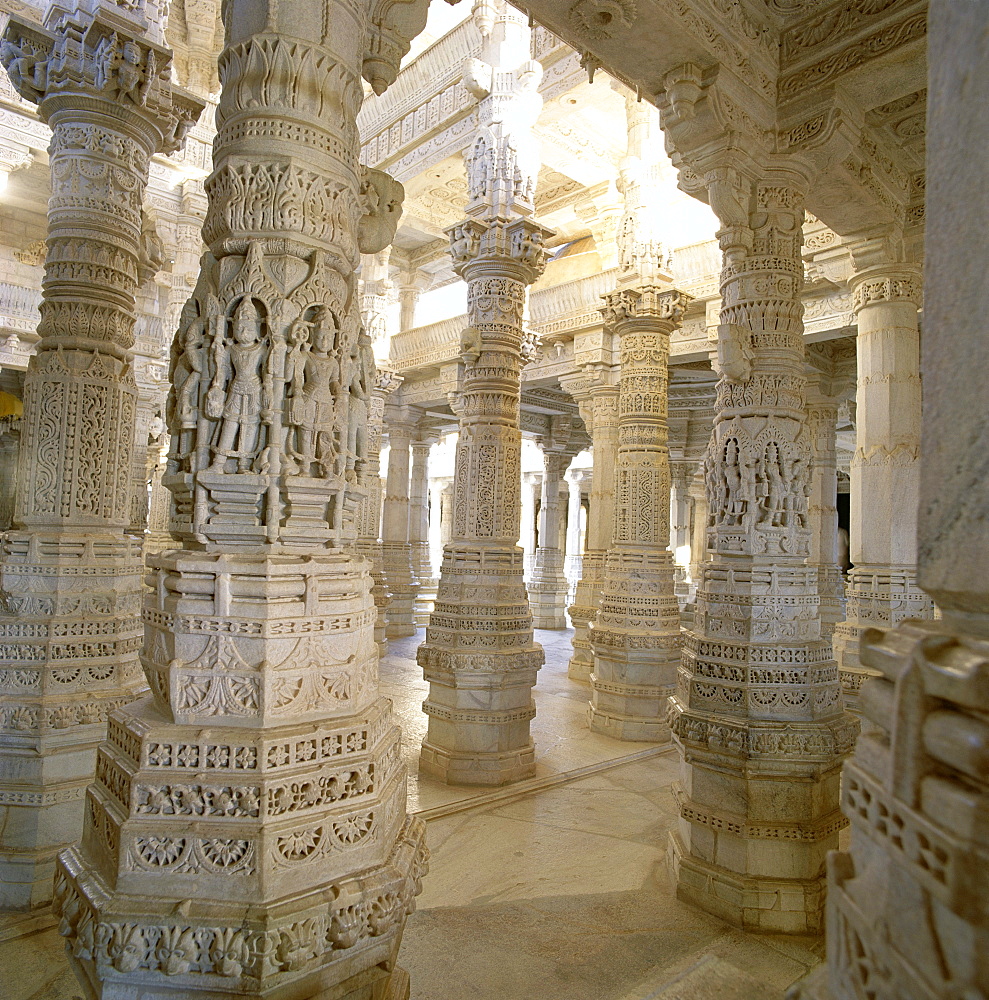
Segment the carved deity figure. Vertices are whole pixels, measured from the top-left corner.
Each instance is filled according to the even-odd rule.
[[[214,340],[215,372],[207,397],[207,415],[212,419],[223,418],[210,470],[223,473],[228,458],[237,459],[237,472],[248,472],[256,455],[262,403],[262,373],[265,357],[264,345],[261,340],[261,320],[257,310],[250,298],[244,298],[233,316],[233,344],[225,345],[222,337]]]
[[[36,51],[33,46],[26,42],[19,44],[9,39],[5,38],[0,41],[0,58],[16,91],[27,99],[40,100],[47,89],[48,55]]]
[[[776,527],[782,526],[785,521],[787,498],[786,482],[778,445],[771,442],[766,449],[765,472],[765,482],[763,488],[762,514],[759,520],[760,525]]]
[[[191,322],[181,335],[182,350],[175,362],[170,377],[173,389],[168,398],[166,413],[167,422],[177,435],[177,457],[181,463],[192,453],[196,446],[195,433],[197,425],[200,388],[205,373],[204,320],[198,319]]]
[[[323,306],[318,312],[313,323],[311,349],[303,352],[300,345],[290,349],[289,362],[292,371],[286,373],[290,396],[289,423],[296,429],[295,458],[299,461],[302,474],[326,477],[333,474],[338,448],[333,438],[333,429],[336,400],[340,393],[340,365],[334,354],[336,331],[331,312]],[[302,335],[296,329],[296,339]]]
[[[347,461],[346,477],[348,482],[359,482],[367,453],[367,423],[369,411],[370,389],[374,382],[375,372],[372,343],[365,331],[360,329],[354,351],[348,366],[348,377],[345,382],[349,392],[348,418]]]
[[[728,516],[726,520],[733,524],[740,524],[745,509],[743,500],[742,481],[742,476],[737,442],[732,438],[727,441],[725,451],[725,459],[723,467],[726,489],[726,508]]]

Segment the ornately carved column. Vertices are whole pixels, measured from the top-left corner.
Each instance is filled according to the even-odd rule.
[[[415,611],[417,584],[412,568],[409,529],[410,449],[415,420],[409,408],[387,403],[385,410],[385,430],[390,444],[382,526],[382,539],[381,546],[386,584],[391,597],[386,613],[386,634],[389,639],[414,635],[416,630]]]
[[[921,302],[920,272],[918,268],[903,264],[898,267],[876,267],[857,273],[851,283],[858,322],[856,412],[856,450],[851,462],[850,556],[853,566],[848,576],[846,615],[834,631],[835,653],[845,694],[851,706],[857,708],[857,693],[866,673],[859,660],[859,644],[866,628],[889,628],[908,618],[932,618],[935,605],[916,583],[916,511],[920,477],[919,458],[921,415],[920,345],[917,310]]]
[[[924,336],[921,361],[924,379],[918,522],[918,581],[942,611],[942,621],[903,621],[892,631],[866,630],[862,640],[862,664],[872,672],[860,690],[860,711],[867,722],[843,773],[843,807],[852,824],[849,849],[829,857],[826,964],[792,994],[805,1000],[952,1000],[989,997],[989,861],[987,855],[989,712],[989,533],[984,528],[989,502],[986,421],[989,410],[989,368],[984,351],[989,294],[980,253],[989,211],[985,163],[965,155],[975,137],[989,137],[989,10],[983,5],[930,0],[929,18]]]
[[[523,551],[518,547],[521,480],[521,432],[519,428],[522,316],[525,288],[542,270],[544,228],[524,218],[510,224],[468,222],[454,231],[455,267],[467,283],[471,343],[466,355],[455,470],[452,537],[445,547],[436,604],[418,660],[431,687],[423,707],[430,720],[419,768],[450,783],[500,785],[532,775],[536,763],[528,725],[536,712],[530,695],[544,652],[533,640],[531,612],[523,579]],[[473,257],[456,250],[465,230],[474,235]]]
[[[581,416],[592,437],[592,473],[590,497],[590,512],[580,578],[573,603],[568,610],[574,630],[573,653],[568,666],[568,675],[571,679],[589,682],[594,660],[590,645],[589,625],[597,612],[603,578],[605,553],[610,548],[614,525],[614,473],[618,442],[618,395],[617,376],[610,372],[586,390],[587,398],[579,400]]]
[[[146,40],[139,25],[124,18],[54,9],[44,29],[12,16],[0,44],[0,57],[17,92],[37,106],[53,133],[49,149],[52,184],[39,344],[26,374],[14,529],[5,535],[0,556],[0,907],[26,908],[50,901],[56,853],[79,836],[85,787],[92,778],[97,744],[105,735],[109,712],[131,700],[144,684],[138,660],[142,561],[140,540],[129,534],[137,397],[132,365],[142,203],[152,154],[175,150],[204,105],[169,85],[170,52]]]
[[[808,521],[810,532],[808,563],[817,567],[822,639],[831,639],[836,625],[843,618],[844,596],[844,581],[837,560],[837,455],[836,450],[838,399],[807,385],[806,430],[811,453],[810,491],[808,495]]]
[[[695,463],[681,460],[671,464],[670,543],[671,550],[675,555],[678,549],[690,546],[690,505],[689,488],[694,469]],[[688,568],[674,563],[675,591],[679,602],[684,602],[688,596],[689,586],[687,578]]]
[[[541,487],[541,500],[539,520],[539,544],[535,554],[532,575],[528,586],[529,600],[533,618],[533,627],[544,629],[562,629],[566,627],[565,607],[568,586],[563,571],[563,553],[558,544],[561,522],[561,503],[560,489],[564,474],[573,458],[573,453],[543,450],[544,470]]]
[[[615,468],[614,531],[605,559],[604,577],[597,615],[590,626],[590,644],[594,659],[588,719],[592,730],[621,740],[668,741],[667,704],[676,679],[680,645],[679,611],[674,591],[674,567],[670,544],[670,476],[667,415],[669,338],[679,322],[687,300],[682,293],[651,284],[606,295],[602,312],[620,341],[620,358],[618,446]]]
[[[504,3],[475,7],[478,27],[485,39],[481,60],[469,59],[463,75],[468,88],[478,99],[479,129],[467,156],[469,202],[465,221],[449,229],[454,269],[468,285],[468,327],[462,335],[463,383],[458,405],[459,433],[455,462],[453,532],[444,550],[437,601],[418,660],[431,687],[423,707],[429,719],[419,770],[451,783],[499,785],[530,776],[535,770],[534,748],[528,726],[535,713],[531,692],[544,652],[533,640],[532,620],[523,579],[523,551],[518,547],[521,475],[520,386],[525,290],[544,269],[549,230],[531,220],[538,169],[538,145],[530,132],[542,102],[537,93],[542,67],[530,58],[530,35],[525,16]]]
[[[412,444],[412,460],[409,493],[409,535],[413,575],[417,582],[415,613],[416,625],[420,627],[427,625],[435,600],[438,581],[433,574],[429,548],[429,488],[428,469],[430,449],[437,440],[437,435],[420,427]]]
[[[740,926],[782,932],[811,932],[821,928],[825,858],[845,821],[838,806],[840,764],[853,742],[856,726],[844,712],[830,643],[821,636],[816,566],[808,565],[810,452],[805,426],[801,235],[805,179],[797,165],[778,167],[753,184],[739,175],[712,177],[712,203],[725,212],[719,237],[724,255],[719,355],[722,378],[718,386],[714,428],[705,461],[710,511],[709,560],[703,564],[693,628],[686,631],[679,682],[671,704],[671,724],[682,759],[682,782],[674,787],[681,817],[670,842],[678,896]]]
[[[96,781],[88,791],[82,843],[60,854],[55,906],[72,961],[92,997],[328,997],[367,1000],[409,995],[394,964],[406,916],[412,909],[426,860],[422,823],[406,816],[406,773],[389,701],[380,697],[368,562],[356,553],[356,507],[371,484],[366,467],[368,403],[375,375],[370,339],[362,335],[355,270],[360,252],[376,253],[391,240],[403,189],[387,176],[358,166],[356,115],[362,100],[361,72],[379,90],[393,75],[408,40],[381,10],[335,0],[283,0],[276,6],[231,0],[222,7],[227,39],[218,66],[222,83],[200,280],[184,310],[172,353],[168,486],[173,494],[173,534],[179,547],[150,558],[142,660],[152,695],[115,713],[98,757]],[[425,6],[402,8],[404,31],[423,25]]]
[[[690,594],[692,604],[701,576],[703,563],[706,559],[707,547],[707,535],[709,523],[709,511],[708,498],[704,478],[703,465],[700,465],[691,479],[688,491],[692,502],[690,579],[691,577]]]
[[[403,377],[386,368],[379,366],[370,400],[367,436],[367,457],[365,463],[365,478],[368,485],[366,495],[360,500],[357,513],[357,550],[370,561],[371,593],[377,612],[374,633],[375,641],[382,656],[387,651],[386,615],[390,599],[384,572],[380,535],[382,516],[382,491],[380,483],[380,455],[386,399],[400,384]]]

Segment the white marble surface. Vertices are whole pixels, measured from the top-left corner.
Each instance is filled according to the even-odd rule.
[[[426,725],[419,706],[427,688],[414,661],[415,638],[394,642],[382,665],[382,688],[392,697],[405,732],[404,749],[410,764],[410,809],[427,810],[427,838],[433,857],[417,911],[408,921],[399,961],[411,974],[413,1000],[780,1000],[786,988],[821,959],[823,940],[745,934],[674,899],[664,857],[668,830],[676,815],[670,788],[678,766],[673,751],[621,743],[587,731],[585,717],[589,688],[566,678],[570,633],[539,632],[548,654],[536,691],[537,777],[512,788],[482,792],[415,778],[416,753]],[[0,918],[0,1000],[71,1000],[83,993],[68,967],[53,920],[40,913],[32,917]],[[630,753],[652,756],[622,762]]]

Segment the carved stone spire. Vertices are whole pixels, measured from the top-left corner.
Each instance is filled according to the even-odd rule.
[[[369,9],[331,0],[258,5],[252,0],[224,3],[226,44],[219,60],[222,88],[204,237],[209,249],[174,342],[169,415],[173,536],[180,547],[150,558],[142,660],[152,695],[116,713],[90,789],[82,844],[61,854],[55,905],[72,959],[94,995],[382,996],[402,991],[394,964],[406,915],[411,911],[426,862],[422,823],[406,816],[406,775],[389,701],[379,696],[369,564],[354,551],[356,509],[368,489],[367,422],[374,372],[369,340],[361,332],[356,271],[359,253],[377,253],[392,239],[403,191],[390,177],[357,166],[361,64],[377,86],[391,59],[393,3]],[[405,10],[406,25],[425,16],[424,5]]]
[[[460,422],[455,464],[453,532],[445,548],[436,604],[418,660],[431,687],[423,709],[430,718],[419,769],[451,783],[499,785],[532,775],[536,764],[528,725],[535,712],[530,692],[544,653],[533,640],[532,620],[523,579],[523,552],[518,548],[521,474],[520,387],[525,289],[543,271],[548,230],[530,219],[537,166],[528,129],[538,110],[539,64],[528,60],[529,33],[524,16],[506,5],[499,8],[485,41],[484,62],[472,60],[466,70],[467,84],[479,99],[480,133],[468,157],[469,197],[466,220],[449,230],[454,269],[468,284],[468,327],[462,335],[463,381],[458,408]]]
[[[0,44],[0,57],[14,86],[51,127],[51,193],[39,342],[26,376],[14,530],[5,537],[0,568],[0,812],[0,907],[28,907],[50,900],[55,854],[79,835],[85,785],[92,777],[97,743],[104,737],[109,712],[132,699],[142,685],[138,660],[142,560],[139,540],[126,533],[131,523],[137,391],[133,373],[135,301],[141,257],[142,203],[152,154],[175,151],[204,106],[168,83],[170,52],[142,37],[142,25],[130,17],[53,10],[44,29],[11,16]]]

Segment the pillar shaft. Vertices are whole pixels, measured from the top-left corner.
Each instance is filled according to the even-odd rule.
[[[580,578],[573,603],[568,610],[574,630],[573,653],[568,666],[568,675],[572,680],[589,681],[593,666],[593,655],[590,645],[589,626],[597,612],[603,575],[605,554],[611,543],[614,524],[614,472],[618,441],[618,386],[605,383],[588,389],[588,399],[581,401],[581,411],[592,438],[592,475],[590,497],[590,512]]]
[[[836,625],[843,617],[844,599],[844,582],[838,562],[837,543],[837,435],[838,399],[807,388],[807,435],[811,453],[810,491],[808,497],[808,522],[810,531],[808,563],[817,567],[822,639],[831,639]]]
[[[432,570],[429,543],[429,484],[428,471],[430,450],[436,439],[435,435],[423,435],[420,430],[419,438],[412,443],[412,460],[410,484],[410,510],[409,533],[413,574],[417,582],[415,617],[417,627],[426,626],[435,601],[437,583]]]
[[[816,567],[806,564],[810,538],[807,503],[810,478],[810,453],[805,428],[800,249],[805,179],[796,164],[778,168],[746,189],[747,216],[719,232],[724,257],[719,355],[723,375],[717,390],[715,423],[704,464],[711,515],[708,561],[703,564],[693,627],[685,632],[682,666],[675,696],[671,700],[671,723],[682,761],[682,781],[673,788],[681,815],[670,844],[678,896],[742,927],[787,932],[819,931],[822,919],[824,858],[845,822],[837,805],[841,757],[850,749],[856,727],[843,713],[836,666],[821,631]],[[750,183],[736,176],[737,190]]]
[[[562,520],[561,486],[565,472],[573,458],[573,454],[544,451],[544,471],[541,490],[539,524],[539,545],[535,554],[531,579],[528,588],[534,628],[551,629],[566,629],[566,608],[567,584],[564,572],[564,554],[559,545]]]
[[[916,514],[918,498],[921,409],[920,346],[917,311],[921,295],[919,270],[911,266],[871,268],[858,274],[851,283],[857,318],[856,450],[850,464],[850,556],[853,567],[848,576],[846,616],[835,628],[835,652],[845,692],[851,706],[857,708],[857,693],[866,673],[859,660],[859,645],[866,628],[890,628],[906,618],[932,618],[934,604],[916,583]]]
[[[383,433],[384,411],[388,395],[398,387],[402,377],[387,369],[379,367],[370,401],[367,437],[367,456],[365,464],[366,494],[360,501],[357,514],[357,549],[370,563],[371,593],[376,609],[374,635],[380,656],[387,650],[386,615],[391,598],[387,586],[381,540],[382,516],[382,492],[380,478],[380,453]]]
[[[173,345],[168,416],[171,447],[166,483],[173,494],[175,547],[150,559],[142,661],[152,695],[117,711],[98,754],[97,780],[88,790],[83,842],[60,854],[54,905],[72,962],[91,997],[172,1000],[178,996],[381,1000],[390,992],[399,941],[425,865],[424,825],[406,815],[406,775],[389,701],[379,696],[373,606],[367,562],[355,552],[357,507],[368,490],[367,424],[375,373],[370,341],[361,331],[355,270],[359,252],[376,253],[393,237],[402,188],[384,174],[358,166],[357,118],[364,76],[378,90],[392,69],[381,52],[400,58],[409,41],[384,17],[339,1],[258,7],[250,0],[232,0],[222,8],[227,38],[218,66],[222,85],[204,236],[208,249]],[[423,25],[425,9],[406,7],[404,26]]]
[[[454,269],[468,285],[468,325],[462,336],[463,381],[458,403],[459,433],[455,461],[452,536],[444,551],[436,605],[417,659],[431,688],[423,707],[429,719],[419,770],[451,783],[499,785],[530,776],[536,767],[529,725],[535,713],[531,692],[544,652],[533,640],[532,620],[523,579],[523,553],[519,546],[521,473],[520,388],[525,290],[545,268],[545,241],[551,232],[529,218],[533,210],[538,167],[538,144],[531,131],[540,108],[538,88],[543,68],[530,57],[531,38],[525,17],[507,5],[474,7],[477,26],[484,40],[481,59],[471,61],[463,82],[478,101],[478,132],[467,154],[468,200],[465,221],[449,229]]]
[[[509,225],[496,223],[481,230],[474,256],[454,262],[468,284],[469,321],[476,353],[465,366],[455,467],[452,536],[444,551],[436,603],[418,659],[431,690],[423,707],[430,719],[419,769],[451,783],[502,785],[532,775],[536,763],[528,725],[536,712],[530,695],[544,652],[533,640],[531,612],[523,579],[523,551],[518,545],[521,492],[521,434],[519,420],[523,301],[525,286],[537,275],[542,255],[525,249],[542,228],[524,219]]]
[[[591,730],[625,740],[668,741],[667,703],[675,682],[680,644],[679,612],[674,591],[674,566],[670,550],[670,471],[668,445],[668,376],[669,338],[681,318],[687,298],[677,291],[646,285],[638,289],[618,291],[606,297],[605,316],[619,338],[621,363],[613,538],[606,555],[599,608],[589,630],[593,662],[589,719]]]
[[[167,82],[170,52],[143,39],[140,28],[97,15],[60,13],[44,29],[12,17],[4,34],[3,59],[14,86],[51,127],[51,192],[39,343],[26,375],[14,529],[5,535],[0,561],[0,867],[0,906],[23,908],[50,901],[56,852],[77,838],[82,822],[85,787],[93,775],[96,746],[105,734],[108,714],[131,700],[143,685],[138,659],[142,562],[140,540],[130,535],[137,394],[132,362],[142,203],[153,153],[178,149],[180,135],[202,111],[202,103],[175,93]]]
[[[389,441],[389,453],[382,526],[382,549],[384,573],[391,599],[386,612],[386,634],[389,639],[414,635],[416,630],[415,611],[417,584],[412,565],[412,551],[410,541],[410,450],[414,420],[408,407],[386,406],[385,423]]]
[[[694,596],[701,577],[703,564],[706,558],[709,521],[709,513],[708,498],[704,481],[704,470],[702,464],[691,480],[689,491],[693,507],[691,525],[691,562],[690,566],[691,588],[691,596]]]

